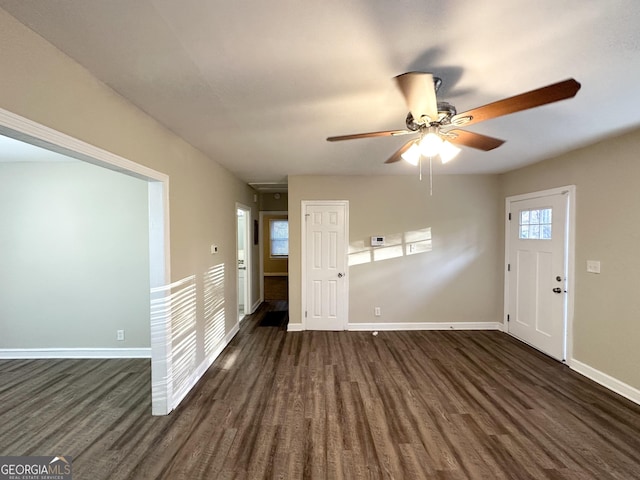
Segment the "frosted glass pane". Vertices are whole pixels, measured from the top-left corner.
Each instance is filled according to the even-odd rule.
[[[535,224],[539,223],[539,210],[531,210],[530,213],[530,224]]]
[[[552,208],[546,208],[544,209],[536,209],[521,211],[520,214],[520,220],[519,239],[543,239],[547,240],[552,238]]]
[[[529,228],[529,238],[535,239],[539,239],[540,237],[540,226],[538,225],[531,225]]]

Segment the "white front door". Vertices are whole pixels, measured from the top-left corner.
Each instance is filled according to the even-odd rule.
[[[348,280],[347,275],[347,249],[348,205],[347,201],[302,202],[303,222],[303,321],[307,330],[345,330],[347,325]]]
[[[569,211],[569,190],[564,190],[553,193],[541,193],[507,199],[507,206],[510,217],[508,232],[508,284],[507,327],[509,333],[549,355],[559,360],[566,360],[566,328],[568,265],[568,235],[567,223]]]

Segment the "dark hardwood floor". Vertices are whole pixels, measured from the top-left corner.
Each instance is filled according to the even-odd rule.
[[[74,479],[246,479],[279,478],[374,479],[625,479],[640,479],[640,406],[621,398],[502,333],[473,331],[381,332],[377,337],[365,332],[286,332],[283,328],[257,326],[266,309],[282,310],[282,303],[270,303],[244,320],[239,333],[180,407],[166,418],[150,416],[150,362],[146,360],[45,360],[0,361],[0,455],[73,455]]]

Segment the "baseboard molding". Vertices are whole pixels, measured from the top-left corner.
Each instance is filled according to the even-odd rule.
[[[151,348],[37,348],[35,349],[0,349],[0,359],[62,359],[83,358],[87,359],[96,358],[151,358]]]
[[[353,331],[397,331],[430,330],[503,330],[503,325],[499,322],[422,322],[420,323],[348,323],[348,330]]]
[[[239,326],[237,323],[218,344],[214,350],[208,355],[192,374],[181,390],[173,394],[172,410],[174,410],[182,401],[191,390],[198,382],[221,353],[239,331]]]
[[[350,331],[408,331],[431,330],[494,330],[503,331],[503,324],[499,322],[424,322],[420,323],[349,323],[347,329]],[[306,330],[301,323],[291,324],[287,325],[287,331],[293,332]]]
[[[640,405],[640,390],[633,387],[613,377],[575,359],[571,359],[568,366],[575,371],[616,393],[630,400],[635,403]]]
[[[263,302],[262,298],[260,298],[252,305],[250,314],[253,314]]]

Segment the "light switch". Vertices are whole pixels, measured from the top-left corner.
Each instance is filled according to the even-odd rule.
[[[218,253],[218,246],[212,244],[210,248],[210,250],[211,254],[215,254]]]
[[[600,266],[600,261],[592,260],[587,260],[587,272],[591,273],[600,274],[601,271]]]

